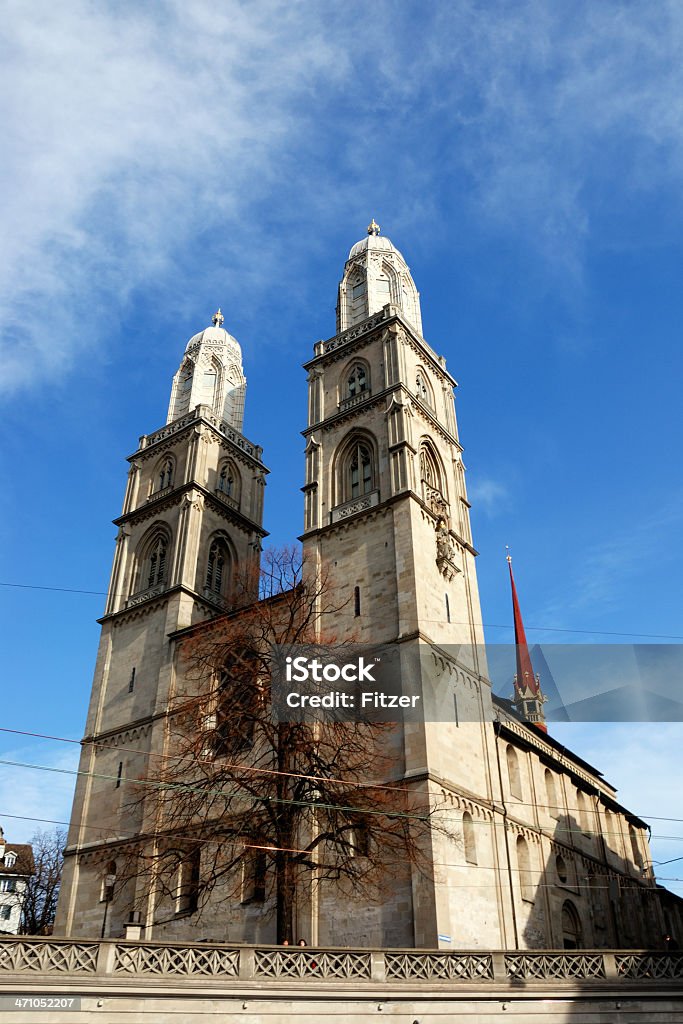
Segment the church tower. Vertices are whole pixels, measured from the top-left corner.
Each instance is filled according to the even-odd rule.
[[[56,934],[121,934],[122,922],[115,919],[114,903],[108,918],[107,885],[114,886],[118,845],[141,831],[142,814],[131,810],[129,781],[144,776],[149,760],[163,751],[164,712],[175,687],[173,649],[170,634],[232,608],[236,578],[243,579],[258,567],[261,547],[265,475],[261,448],[244,437],[242,430],[246,385],[239,343],[223,327],[223,314],[218,310],[211,325],[190,338],[172,386],[167,422],[157,432],[141,436],[137,450],[129,458],[130,467],[121,516],[115,522],[118,534],[91,695],[67,848]]]
[[[453,391],[456,384],[443,359],[423,337],[419,295],[404,258],[373,220],[364,239],[352,246],[338,289],[337,335],[314,346],[314,357],[308,364],[309,410],[306,440],[305,527],[303,538],[306,561],[327,571],[347,598],[335,624],[340,636],[364,643],[399,644],[404,675],[418,676],[426,722],[405,723],[395,761],[396,779],[409,780],[434,803],[442,802],[445,794],[475,792],[493,798],[491,759],[493,714],[483,646],[484,642],[461,446],[458,436]],[[378,920],[368,924],[367,941],[398,945],[439,946],[439,936],[452,934],[448,887],[439,883],[437,862],[448,862],[448,851],[437,849],[437,840],[431,853],[434,877],[430,883],[416,873],[396,885],[396,906],[384,903]],[[491,937],[500,935],[495,915],[489,926]]]

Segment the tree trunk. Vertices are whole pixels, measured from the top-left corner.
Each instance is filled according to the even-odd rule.
[[[287,939],[292,946],[294,944],[293,925],[293,918],[295,887],[293,883],[292,872],[292,865],[288,854],[280,852],[276,860],[276,909],[277,931],[277,941],[280,945]]]

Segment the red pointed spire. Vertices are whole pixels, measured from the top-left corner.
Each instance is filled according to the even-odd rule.
[[[538,709],[541,719],[533,722],[544,731],[548,731],[542,719],[542,703],[544,698],[541,692],[539,681],[533,670],[527,642],[513,574],[511,557],[508,553],[507,560],[509,568],[512,597],[516,652],[516,666],[515,689],[516,702],[529,697],[538,701]]]

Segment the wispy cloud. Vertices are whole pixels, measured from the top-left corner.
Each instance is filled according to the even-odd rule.
[[[469,500],[489,517],[491,518],[507,510],[509,503],[509,493],[507,487],[501,482],[491,478],[479,477],[475,475],[468,489]]]
[[[624,593],[633,589],[639,576],[651,563],[661,550],[662,535],[678,529],[683,517],[680,501],[677,497],[664,507],[658,509],[649,517],[620,528],[609,538],[576,553],[569,576],[563,582],[562,589],[533,613],[534,620],[561,627],[574,625],[585,617],[596,620],[605,612],[618,607]],[[539,642],[544,640],[558,642],[558,635],[536,633],[534,638]]]
[[[372,203],[391,211],[394,226],[439,221],[429,212],[454,199],[470,214],[470,229],[513,233],[518,247],[541,256],[547,272],[580,278],[584,247],[595,214],[615,195],[631,198],[669,184],[679,190],[683,172],[683,10],[673,0],[649,7],[580,3],[570,9],[533,0],[515,5],[471,2],[426,11],[423,6],[347,3],[341,12],[305,3],[264,0],[257,5],[225,2],[94,5],[81,0],[60,6],[12,1],[4,7],[2,162],[0,169],[0,226],[7,241],[0,266],[0,351],[4,392],[60,377],[79,355],[105,351],[131,296],[141,291],[182,311],[201,278],[225,285],[239,268],[241,303],[263,305],[274,285],[298,276],[319,251],[320,235],[341,217],[368,217]],[[681,200],[672,198],[671,217],[681,218]]]

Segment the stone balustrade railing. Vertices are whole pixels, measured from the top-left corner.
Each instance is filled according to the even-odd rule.
[[[100,940],[72,940],[36,937],[1,937],[0,942],[0,988],[4,977],[22,975],[27,981],[41,977],[94,979],[133,978],[213,979],[228,981],[293,981],[347,983],[356,987],[363,983],[410,983],[427,986],[431,983],[470,983],[514,985],[545,982],[636,983],[655,986],[683,980],[683,953],[640,951],[456,951],[300,948],[227,944],[179,944]]]

